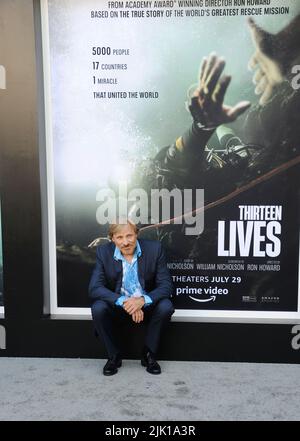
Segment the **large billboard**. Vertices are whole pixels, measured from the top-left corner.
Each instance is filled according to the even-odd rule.
[[[95,247],[107,241],[108,222],[118,213],[129,213],[140,225],[140,237],[159,240],[163,243],[174,284],[175,320],[248,320],[253,321],[294,320],[299,317],[299,138],[300,70],[299,23],[300,5],[291,0],[221,0],[161,1],[43,0],[42,8],[46,117],[49,217],[49,239],[52,312],[89,314],[87,287],[95,259]]]

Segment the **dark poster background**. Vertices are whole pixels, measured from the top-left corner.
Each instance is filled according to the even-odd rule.
[[[191,16],[191,11],[203,12],[204,8],[174,7],[170,18],[163,7],[157,16],[150,16],[158,11],[153,5],[143,9],[144,18],[132,17],[130,8],[111,8],[108,3],[91,0],[84,2],[50,0],[49,5],[49,31],[50,47],[52,145],[54,166],[57,276],[57,307],[88,307],[87,286],[95,258],[95,248],[89,246],[96,238],[105,242],[108,225],[100,225],[95,216],[101,204],[97,199],[99,189],[110,188],[117,194],[120,182],[126,182],[129,189],[144,188],[150,194],[151,189],[188,189],[205,188],[205,230],[199,235],[187,236],[184,231],[185,225],[155,227],[141,231],[141,237],[161,240],[167,251],[169,265],[176,287],[174,302],[176,309],[235,311],[298,311],[299,219],[299,124],[296,109],[300,102],[299,95],[288,81],[282,81],[267,104],[260,106],[247,64],[255,51],[246,17],[242,12],[245,8],[234,8],[238,13],[224,16],[224,8],[206,8],[203,16]],[[199,140],[199,151],[204,151],[183,171],[179,164],[168,159],[167,145],[172,145],[192,125],[192,117],[186,109],[187,91],[194,90],[201,59],[213,51],[225,57],[226,65],[225,72],[233,77],[225,96],[225,103],[232,105],[242,100],[250,100],[251,108],[234,122],[220,127],[203,146]],[[258,235],[251,236],[249,253],[241,256],[236,235],[229,238],[229,222],[240,220],[239,205],[248,206],[278,206],[282,208],[282,219],[275,219],[281,231],[274,235],[282,248],[274,257],[262,254],[273,243],[266,233],[268,221],[264,216],[253,220],[265,222]],[[263,14],[256,18],[259,25],[271,33],[277,33],[289,24],[300,11],[300,6],[291,1],[272,0],[272,7],[278,8],[279,14],[272,14],[268,8],[261,8]],[[225,249],[236,239],[236,254],[225,257],[218,254],[218,246],[222,239],[218,233],[219,221],[226,221]],[[249,223],[243,220],[243,240]],[[129,18],[124,18],[118,9],[129,12]],[[230,130],[229,141],[220,130]],[[258,258],[254,253],[255,245],[262,253]],[[149,90],[153,95],[141,98]],[[178,10],[182,11],[183,16],[175,16]],[[136,96],[130,95],[129,91],[136,91]],[[100,9],[104,15],[94,13]]]
[[[2,23],[0,43],[1,63],[7,70],[7,89],[0,99],[0,126],[1,168],[0,179],[2,202],[2,210],[5,318],[0,318],[0,327],[6,331],[6,349],[0,348],[0,356],[49,357],[77,357],[96,358],[106,356],[102,343],[94,338],[91,321],[74,318],[56,320],[44,310],[44,294],[47,299],[47,283],[43,284],[43,245],[44,240],[41,214],[45,196],[41,191],[39,156],[39,144],[43,152],[43,125],[39,128],[39,120],[43,118],[43,111],[41,79],[41,41],[38,3],[30,0],[1,0]],[[292,345],[292,341],[299,344],[299,329],[291,324],[204,323],[172,322],[163,342],[159,354],[162,359],[188,360],[267,362],[300,363],[298,344]],[[135,341],[128,341],[127,357],[138,358],[141,333],[137,333]],[[48,264],[44,261],[46,272]]]

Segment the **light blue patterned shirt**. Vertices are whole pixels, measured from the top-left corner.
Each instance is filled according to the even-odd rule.
[[[123,302],[127,299],[131,297],[139,297],[143,296],[145,300],[145,306],[150,305],[152,302],[151,298],[145,293],[140,284],[138,277],[138,257],[140,257],[142,253],[140,245],[138,241],[135,250],[132,261],[129,263],[124,257],[118,247],[115,248],[114,255],[114,259],[122,261],[123,274],[121,290],[121,295],[114,304],[123,307]]]

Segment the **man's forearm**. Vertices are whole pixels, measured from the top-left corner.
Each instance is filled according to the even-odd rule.
[[[170,298],[173,290],[173,286],[172,288],[171,284],[169,288],[163,287],[165,288],[159,288],[161,287],[156,288],[150,292],[148,294],[151,299],[153,303],[152,304],[154,305],[159,301],[165,298]]]
[[[215,129],[208,130],[204,130],[197,127],[196,123],[193,123],[191,127],[180,137],[176,141],[167,151],[167,162],[175,164],[182,167],[188,167],[191,165],[193,165],[195,160],[201,160],[203,156],[204,149],[208,141],[214,132]]]
[[[102,288],[93,289],[89,291],[89,295],[91,300],[95,301],[96,300],[104,300],[104,301],[109,303],[113,306],[119,297],[119,295],[114,292],[102,287]]]
[[[102,286],[90,286],[89,291],[89,297],[90,297],[92,301],[98,300],[102,300],[114,305],[118,298],[119,298],[119,294],[116,293]]]

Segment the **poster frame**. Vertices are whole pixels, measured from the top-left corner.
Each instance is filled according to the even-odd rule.
[[[57,300],[56,246],[55,221],[55,207],[53,153],[52,120],[51,91],[50,48],[49,30],[48,0],[40,0],[42,44],[43,82],[45,122],[45,147],[46,151],[44,155],[46,164],[44,164],[45,174],[41,173],[41,177],[44,190],[46,193],[45,197],[47,201],[47,212],[43,222],[48,222],[44,227],[44,245],[47,251],[49,265],[46,271],[44,267],[44,286],[50,297],[49,307],[50,317],[57,319],[91,319],[90,308],[59,307]],[[171,321],[186,322],[248,323],[296,324],[300,322],[300,239],[299,242],[298,290],[298,311],[285,311],[215,310],[176,309]]]

